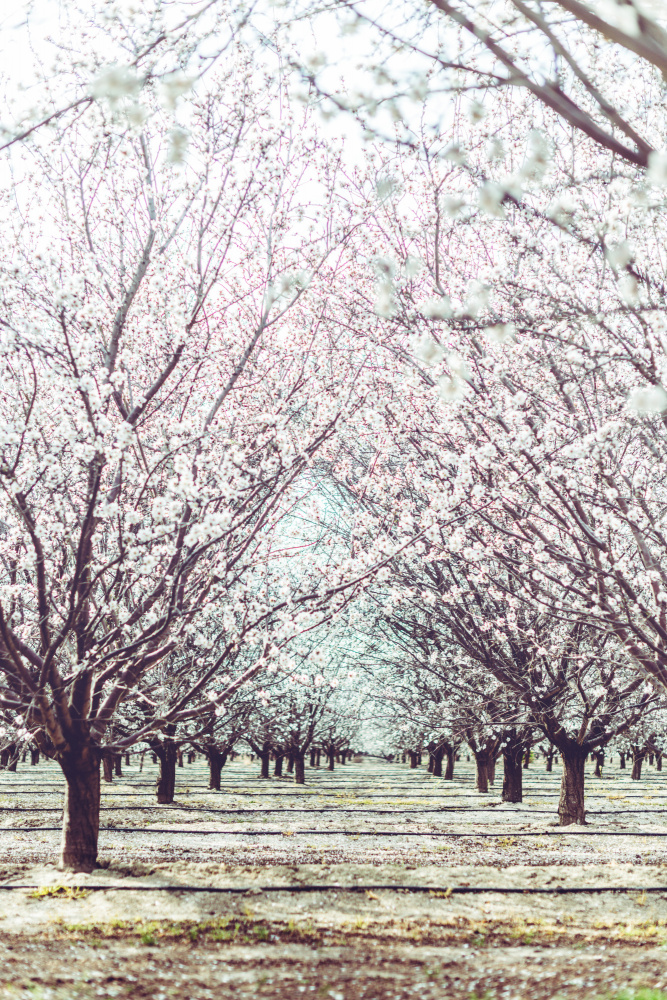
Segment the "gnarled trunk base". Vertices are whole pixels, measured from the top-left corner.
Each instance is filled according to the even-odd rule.
[[[171,804],[174,800],[175,791],[176,771],[177,751],[175,745],[166,742],[157,752],[159,763],[159,772],[157,782],[157,802],[160,804]]]
[[[489,756],[486,752],[478,751],[474,753],[476,766],[476,786],[479,793],[488,793],[488,772]]]
[[[576,824],[585,825],[585,806],[584,795],[585,763],[586,755],[579,753],[563,753],[563,772],[559,805],[559,822],[561,826]]]
[[[507,750],[503,752],[504,774],[502,792],[502,801],[513,803],[518,803],[522,802],[522,761],[523,755],[521,746],[516,750],[510,746]]]
[[[296,784],[305,784],[305,764],[304,755],[301,753],[293,753],[294,767],[294,779]]]
[[[63,754],[58,758],[66,780],[66,788],[63,809],[63,822],[60,859],[58,865],[59,870],[90,873],[96,868],[98,845],[100,805],[100,766],[99,755],[93,747],[86,746]]]
[[[221,782],[221,772],[227,758],[227,753],[218,751],[214,748],[207,751],[207,756],[209,767],[209,789],[214,790],[220,790]]]

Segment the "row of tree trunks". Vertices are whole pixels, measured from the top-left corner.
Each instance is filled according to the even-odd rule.
[[[106,780],[112,780],[114,767],[117,775],[122,774],[120,754],[104,753],[92,746],[85,744],[57,755],[66,781],[60,864],[60,868],[90,873],[96,865],[99,830],[99,814],[101,789],[100,770],[101,762]],[[586,750],[578,745],[569,744],[561,748],[563,771],[558,812],[560,825],[585,824],[585,807],[584,794]],[[157,802],[165,804],[173,802],[179,750],[167,732],[164,738],[150,743],[154,758],[160,764],[157,785]],[[525,745],[519,740],[506,737],[502,750],[504,764],[503,801],[520,803],[522,796],[522,770],[526,755]],[[473,749],[476,763],[478,791],[486,792],[493,777],[495,754],[493,746]],[[220,788],[220,773],[228,756],[227,752],[206,748],[211,771],[210,788]],[[446,777],[452,777],[455,757],[454,747],[446,746],[433,749],[433,774],[442,773],[442,760],[447,757]],[[293,749],[289,755],[288,771],[292,768],[297,784],[305,781],[305,751]],[[636,745],[632,747],[633,763],[633,779],[640,780],[643,761],[649,754],[649,748]],[[11,748],[5,748],[7,767],[18,760],[18,751],[10,755]],[[604,750],[595,750],[593,754],[600,771],[604,760]],[[662,769],[662,752],[655,752],[656,768]],[[276,757],[276,774],[281,773],[283,754]],[[37,764],[40,750],[31,750],[31,763]],[[270,751],[263,746],[262,759],[270,760]],[[416,767],[419,754],[408,752],[411,762],[414,756]],[[625,755],[620,752],[620,767],[625,767]],[[332,762],[336,755],[332,750],[330,757]]]

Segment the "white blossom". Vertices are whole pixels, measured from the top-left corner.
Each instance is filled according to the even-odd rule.
[[[667,391],[660,385],[647,385],[632,389],[628,397],[628,405],[633,409],[642,413],[663,413],[667,408]]]

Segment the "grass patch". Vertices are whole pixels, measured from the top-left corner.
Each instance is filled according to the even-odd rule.
[[[439,891],[430,893],[435,911],[427,918],[393,918],[386,922],[359,916],[333,927],[326,918],[321,923],[312,919],[273,920],[240,914],[220,916],[200,921],[134,920],[84,924],[64,923],[53,926],[50,935],[57,939],[81,941],[101,948],[111,940],[139,943],[148,948],[181,944],[192,947],[220,945],[266,945],[293,943],[312,947],[380,943],[387,945],[412,942],[428,945],[516,946],[549,947],[556,945],[575,948],[593,945],[651,947],[667,944],[667,919],[617,921],[602,917],[595,924],[582,926],[572,915],[561,915],[553,920],[542,918],[523,918],[463,917],[447,906],[448,893]],[[655,992],[599,997],[594,1000],[667,1000],[667,994]]]
[[[667,1000],[667,994],[661,990],[657,989],[641,989],[637,991],[624,991],[613,996],[610,1000]]]
[[[519,841],[515,838],[510,836],[506,836],[498,839],[495,846],[502,848],[506,848],[519,846]]]
[[[84,888],[61,885],[56,886],[44,886],[29,893],[29,898],[39,899],[53,897],[71,899],[82,899],[87,897],[91,892]]]

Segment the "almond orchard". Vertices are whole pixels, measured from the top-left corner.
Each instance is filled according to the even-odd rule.
[[[667,7],[659,0],[405,0],[393,5],[337,0],[229,4],[221,0],[15,0],[3,23],[0,218],[0,817],[6,923],[0,997],[330,996],[337,1000],[422,997],[667,1000],[663,763],[667,750]],[[63,942],[80,961],[64,972]]]

